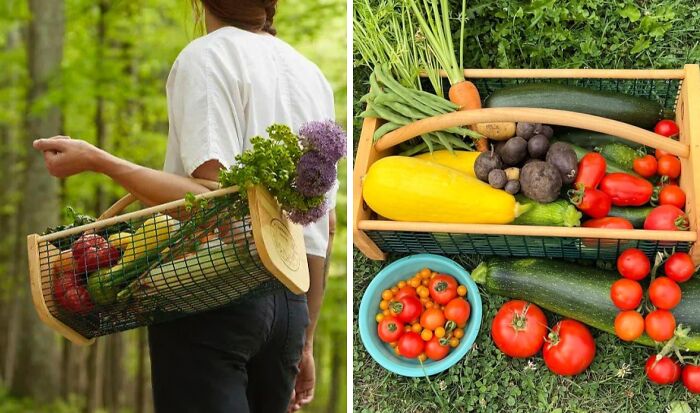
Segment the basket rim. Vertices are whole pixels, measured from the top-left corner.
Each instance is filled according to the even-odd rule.
[[[75,227],[45,235],[31,234],[27,237],[37,236],[36,242],[48,242],[87,231],[88,230],[98,229],[131,219],[138,218],[148,215],[179,207],[185,204],[185,198],[141,209],[136,211],[118,215],[109,218],[98,220],[92,223]],[[239,186],[233,186],[225,188],[206,192],[196,195],[194,199],[209,199],[227,195],[233,193],[239,192]]]
[[[568,79],[580,78],[603,79],[632,79],[683,80],[686,76],[686,66],[698,66],[694,64],[685,64],[684,68],[674,69],[610,69],[588,68],[562,69],[548,68],[549,69],[527,68],[505,68],[501,69],[493,68],[468,68],[464,69],[464,75],[466,79],[475,78],[479,79],[496,78],[547,78]],[[447,77],[446,71],[440,70],[440,77]],[[421,76],[427,76],[426,72],[422,72]]]

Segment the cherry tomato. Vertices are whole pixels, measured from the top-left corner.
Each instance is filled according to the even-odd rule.
[[[684,209],[686,202],[686,196],[683,190],[677,185],[669,184],[662,187],[659,193],[659,205],[671,205],[675,206],[680,209]]]
[[[672,155],[668,152],[664,151],[660,149],[656,149],[655,152],[655,156],[657,159],[657,160],[662,157],[668,155]]]
[[[378,335],[380,339],[384,342],[389,343],[397,341],[404,333],[404,323],[400,321],[400,320],[393,316],[389,316],[383,318],[378,325]]]
[[[656,157],[649,155],[644,156],[639,158],[634,159],[633,164],[633,170],[638,174],[643,177],[648,178],[653,176],[657,173],[657,169],[658,165]]]
[[[54,288],[53,293],[56,300],[64,309],[72,313],[81,314],[86,314],[93,310],[94,306],[88,291],[83,285],[84,283],[80,277],[71,272],[59,274],[54,280],[53,285]]]
[[[695,271],[695,266],[693,260],[689,254],[684,252],[676,252],[667,259],[664,265],[664,271],[667,277],[677,282],[681,283],[690,279],[693,275]]]
[[[426,342],[432,339],[433,335],[433,333],[432,331],[428,329],[424,329],[420,334],[421,338]]]
[[[644,332],[644,325],[645,327],[644,319],[641,314],[636,311],[621,311],[616,317],[614,324],[615,334],[621,339],[625,341],[633,341],[641,336]]]
[[[664,310],[671,310],[679,304],[681,300],[681,290],[677,283],[668,277],[658,277],[650,283],[648,291],[651,302],[656,308]]]
[[[446,321],[443,311],[438,308],[431,308],[424,311],[420,318],[420,323],[425,329],[434,330],[439,327],[443,327]]]
[[[647,315],[645,319],[645,328],[647,335],[654,340],[660,342],[666,341],[673,337],[676,326],[675,318],[671,312],[667,310],[654,310]]]
[[[451,276],[444,274],[440,274],[430,280],[428,287],[430,291],[430,294],[434,302],[441,305],[444,305],[457,296],[457,291],[458,285],[455,279]]]
[[[665,230],[674,231],[679,230],[683,231],[689,229],[688,219],[684,212],[678,208],[672,205],[662,205],[653,209],[647,216],[644,223],[644,229],[651,230]]]
[[[579,322],[574,320],[567,319],[561,321],[554,326],[548,336],[548,339],[543,348],[543,358],[548,368],[557,375],[575,375],[584,371],[592,362],[595,356],[596,348],[595,342],[590,332],[586,326]]]
[[[407,332],[399,338],[397,347],[399,354],[405,357],[410,358],[415,358],[419,356],[424,351],[425,343],[421,338],[419,334],[412,332]]]
[[[681,165],[680,161],[677,156],[669,155],[665,155],[658,159],[658,174],[662,176],[667,176],[671,178],[676,178],[680,175],[681,171]]]
[[[397,301],[391,302],[391,311],[399,320],[405,323],[411,322],[418,319],[420,317],[423,307],[418,298],[414,297],[404,297]]]
[[[654,128],[654,132],[660,135],[667,137],[676,137],[679,133],[679,129],[676,123],[671,120],[665,119],[658,122]]]
[[[494,343],[503,353],[511,357],[526,358],[535,355],[542,348],[547,331],[547,320],[545,315],[537,305],[520,300],[513,300],[504,304],[499,310],[493,320],[491,327],[491,332]]]
[[[634,228],[631,222],[625,218],[617,217],[607,217],[603,218],[590,219],[582,223],[582,227],[597,228],[625,229],[632,229]]]
[[[425,353],[429,359],[436,361],[443,359],[449,352],[450,348],[449,344],[449,340],[444,340],[437,337],[434,337],[425,344]]]
[[[616,206],[641,206],[649,202],[653,192],[653,186],[649,181],[626,173],[610,173],[603,178],[598,188],[610,196],[612,204]]]
[[[683,367],[682,374],[682,380],[685,387],[692,393],[696,394],[700,393],[700,366],[696,365],[688,364]]]
[[[640,305],[643,295],[643,291],[641,285],[636,281],[626,278],[622,278],[613,283],[610,292],[610,296],[615,306],[621,310],[632,310],[636,308]]]
[[[394,301],[398,301],[403,298],[406,297],[416,297],[417,295],[416,288],[413,287],[409,285],[405,285],[405,286],[399,288],[398,292],[393,295],[393,299]]]
[[[657,362],[657,355],[651,355],[647,360],[645,367],[646,374],[650,381],[660,385],[665,385],[675,383],[679,378],[681,374],[681,369],[678,363],[668,357],[661,357]]]
[[[631,248],[624,251],[617,259],[617,268],[619,273],[626,278],[637,281],[644,279],[649,273],[651,267],[649,259],[641,250],[635,248]]]
[[[446,305],[444,311],[444,315],[446,319],[454,322],[457,326],[462,327],[466,324],[469,318],[470,314],[470,305],[465,299],[461,298],[454,298]]]
[[[611,200],[610,196],[602,191],[595,189],[586,188],[581,190],[574,191],[571,200],[579,210],[594,218],[602,218],[607,216],[611,208]]]
[[[574,186],[577,188],[581,187],[589,189],[595,189],[605,175],[606,167],[606,162],[604,157],[598,152],[589,152],[580,159],[578,169]]]

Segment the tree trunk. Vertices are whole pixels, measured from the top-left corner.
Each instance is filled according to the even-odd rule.
[[[331,358],[329,392],[326,408],[326,412],[330,413],[334,413],[338,411],[340,401],[341,389],[345,388],[342,382],[343,378],[342,373],[346,370],[342,368],[343,360],[343,354],[345,351],[345,338],[343,334],[334,332],[329,337],[334,345],[331,345]]]
[[[87,393],[86,396],[85,413],[93,413],[103,405],[103,391],[104,368],[105,338],[98,338],[89,349],[87,365],[88,373]]]
[[[106,15],[109,9],[109,3],[105,0],[100,0],[98,4],[98,13],[95,64],[96,62],[95,78],[96,108],[94,121],[96,130],[96,146],[105,150],[106,140],[106,128],[104,114],[105,104],[103,78],[103,72],[104,50],[106,46]],[[106,197],[102,185],[96,186],[96,198],[95,210],[98,214],[106,210]]]
[[[146,335],[147,331],[144,327],[137,330],[137,370],[136,385],[135,408],[135,413],[145,413],[146,384],[146,353],[147,349],[146,342]]]
[[[29,0],[29,10],[32,16],[28,29],[27,58],[30,83],[27,103],[25,147],[30,148],[32,141],[38,137],[48,137],[60,134],[61,130],[60,108],[51,102],[41,111],[34,110],[35,103],[46,96],[50,79],[59,72],[63,53],[63,42],[65,21],[63,0]],[[26,286],[21,289],[21,328],[18,343],[18,356],[11,391],[14,395],[32,397],[40,401],[53,399],[58,387],[58,365],[54,333],[39,323]],[[58,182],[46,173],[41,152],[29,150],[26,157],[26,168],[23,181],[22,219],[19,234],[40,232],[48,225],[55,225],[58,221]],[[27,273],[26,254],[19,255],[17,273],[23,276]]]

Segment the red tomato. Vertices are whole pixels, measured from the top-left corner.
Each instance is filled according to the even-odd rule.
[[[668,277],[658,277],[650,283],[648,291],[651,302],[656,308],[664,310],[671,310],[679,304],[681,300],[681,290],[677,283]]]
[[[677,282],[681,283],[690,279],[693,275],[695,271],[695,266],[693,260],[688,253],[682,252],[676,252],[667,259],[664,265],[664,271],[667,277]]]
[[[404,333],[404,323],[399,320],[395,317],[390,315],[383,318],[381,322],[378,325],[378,335],[380,339],[384,342],[389,343],[397,341]]]
[[[629,248],[620,255],[617,260],[617,267],[618,271],[622,276],[631,280],[639,281],[645,278],[649,274],[651,267],[649,259],[641,250],[634,248]]]
[[[617,308],[621,310],[631,310],[635,309],[640,305],[643,295],[643,291],[641,285],[636,281],[625,278],[617,280],[611,287],[610,294],[611,299]]]
[[[676,123],[671,120],[665,119],[658,122],[654,128],[654,132],[660,135],[667,137],[676,137],[679,133],[679,129]]]
[[[668,152],[664,151],[660,149],[656,149],[655,152],[655,156],[657,159],[657,160],[663,156],[670,155],[672,155]]]
[[[441,342],[443,340],[433,336],[425,345],[425,353],[428,358],[435,361],[443,359],[449,352],[450,348],[449,341]]]
[[[491,328],[492,337],[496,346],[505,354],[511,357],[526,358],[537,354],[542,347],[547,331],[547,320],[545,315],[537,305],[520,300],[513,300],[504,304],[494,317]]]
[[[681,165],[680,161],[677,156],[669,155],[665,155],[658,159],[658,174],[662,176],[667,176],[671,178],[676,178],[680,175],[681,171]]]
[[[685,387],[692,393],[696,394],[700,393],[700,366],[690,364],[686,364],[682,371],[682,380]]]
[[[400,288],[398,292],[393,296],[393,300],[397,301],[405,297],[417,297],[417,293],[415,288],[411,286],[407,285],[405,286]]]
[[[662,205],[653,209],[646,218],[644,224],[644,229],[651,230],[665,230],[674,231],[679,230],[683,231],[689,229],[688,219],[684,212],[678,208],[672,205]]]
[[[585,188],[595,189],[605,175],[606,167],[606,162],[604,157],[598,152],[589,152],[580,159],[574,187],[578,188],[582,186]]]
[[[586,189],[574,191],[570,201],[576,205],[577,209],[594,218],[602,218],[607,216],[611,208],[611,198],[605,193],[596,189],[584,188]]]
[[[415,358],[419,356],[424,351],[425,343],[422,339],[418,333],[412,332],[407,332],[398,339],[398,350],[401,355],[408,358]]]
[[[457,297],[453,299],[445,306],[444,311],[444,315],[446,319],[452,321],[457,324],[458,327],[463,327],[467,322],[469,318],[470,314],[470,305],[465,299]]]
[[[574,320],[567,319],[561,321],[554,326],[548,337],[548,341],[544,344],[543,353],[543,358],[548,368],[557,375],[575,375],[584,371],[592,362],[594,358],[596,350],[595,342],[590,332],[586,326],[579,322]]]
[[[437,328],[444,326],[446,322],[446,320],[442,310],[432,307],[434,308],[426,309],[420,317],[420,323],[423,328],[433,331]]]
[[[612,204],[616,206],[641,206],[649,202],[653,192],[653,185],[647,180],[624,173],[613,173],[605,175],[598,188],[610,196]]]
[[[650,381],[660,385],[665,385],[675,383],[679,378],[681,374],[681,370],[680,365],[669,357],[661,357],[657,362],[657,355],[651,355],[647,360],[645,367],[646,374]]]
[[[643,177],[648,178],[653,176],[657,173],[657,169],[658,165],[657,160],[654,156],[650,155],[646,155],[639,158],[634,159],[633,164],[633,170],[638,174]]]
[[[686,202],[686,196],[683,190],[677,185],[669,184],[662,187],[659,193],[659,205],[671,205],[675,206],[680,209],[684,209]]]
[[[400,299],[400,300],[392,302],[390,306],[392,314],[393,314],[401,321],[405,323],[412,322],[420,317],[423,308],[420,300],[416,297],[407,296]]]
[[[597,228],[625,229],[632,229],[634,228],[631,222],[625,218],[617,217],[606,217],[604,218],[590,219],[582,223],[582,227]]]
[[[95,307],[87,290],[77,278],[77,275],[72,273],[63,273],[54,278],[54,296],[59,305],[69,312],[79,314],[87,314]]]
[[[641,336],[644,332],[644,319],[641,314],[636,311],[621,311],[616,317],[614,325],[615,332],[618,337],[624,341],[633,341]]]
[[[429,289],[430,295],[435,303],[442,305],[446,305],[451,300],[457,296],[457,291],[458,285],[455,279],[451,276],[444,274],[439,274],[430,280],[428,287]]]
[[[659,310],[661,309],[650,312],[645,319],[645,328],[647,335],[654,340],[660,342],[666,341],[673,337],[676,326],[675,318],[671,312],[667,310]]]

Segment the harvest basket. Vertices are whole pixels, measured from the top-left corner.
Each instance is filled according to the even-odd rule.
[[[93,223],[42,236],[34,234],[28,236],[30,284],[35,307],[43,322],[76,344],[91,344],[95,337],[161,322],[227,305],[235,301],[285,287],[297,294],[305,292],[310,284],[301,227],[288,221],[270,193],[258,186],[248,191],[249,216],[236,220],[229,211],[239,195],[237,186],[217,190],[218,184],[206,181],[198,181],[213,190],[196,197],[194,202],[182,200],[123,214],[125,208],[137,200],[131,193],[118,201]],[[109,242],[109,248],[99,242],[97,234]],[[99,244],[99,249],[89,249],[94,243]]]
[[[465,69],[465,77],[475,83],[484,98],[494,91],[515,84],[538,82],[555,82],[582,86],[600,90],[613,90],[657,100],[665,109],[674,110],[680,130],[679,141],[674,141],[628,124],[585,114],[546,109],[526,108],[494,108],[455,112],[425,119],[409,124],[383,136],[379,141],[373,143],[373,133],[385,121],[375,118],[365,118],[356,157],[353,181],[353,235],[355,244],[368,258],[382,260],[390,253],[472,254],[582,259],[615,259],[623,249],[638,247],[650,256],[661,250],[690,251],[696,261],[700,259],[700,249],[693,247],[698,237],[700,218],[696,205],[696,198],[700,192],[700,72],[698,65],[687,65],[681,70],[527,69]],[[686,210],[690,224],[690,231],[660,231],[503,225],[455,224],[391,221],[378,216],[365,204],[362,195],[362,181],[370,166],[379,159],[393,154],[397,145],[425,133],[455,126],[498,121],[522,121],[579,128],[618,136],[650,147],[662,149],[680,157],[682,168],[680,185],[687,195]]]

